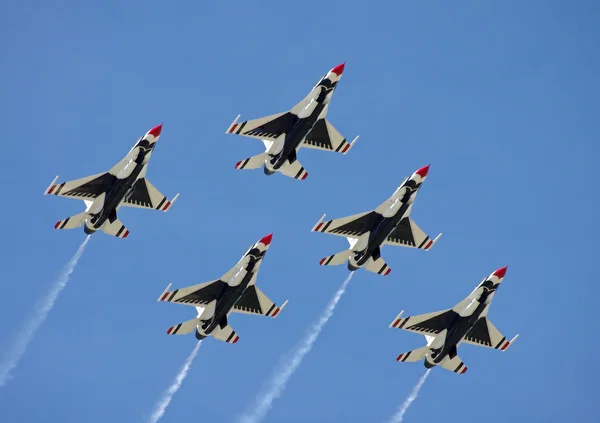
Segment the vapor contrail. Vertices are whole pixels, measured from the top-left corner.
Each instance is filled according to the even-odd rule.
[[[397,412],[392,417],[389,421],[389,423],[402,423],[403,419],[405,413],[414,400],[416,399],[421,388],[430,373],[431,369],[428,369],[425,373],[420,379],[414,387],[410,395],[404,402]]]
[[[352,271],[343,283],[327,306],[323,314],[318,321],[309,331],[306,337],[295,350],[290,360],[277,370],[271,380],[267,385],[269,387],[267,391],[258,396],[252,411],[247,414],[240,417],[239,421],[243,423],[258,423],[264,418],[272,406],[272,404],[282,393],[292,375],[300,364],[305,356],[309,353],[323,328],[331,317],[337,304],[344,292],[354,273]]]
[[[46,296],[39,304],[30,319],[20,331],[14,344],[5,354],[5,358],[0,365],[0,387],[6,385],[11,378],[10,373],[17,365],[23,355],[36,332],[45,320],[52,309],[61,291],[63,290],[83,253],[86,246],[90,238],[89,234],[67,264]]]
[[[172,398],[182,385],[182,383],[191,367],[193,361],[197,354],[201,344],[200,340],[196,345],[193,350],[187,358],[184,364],[181,368],[174,381],[164,394],[162,398],[156,406],[154,411],[151,416],[149,422],[152,423],[156,423],[164,414]]]

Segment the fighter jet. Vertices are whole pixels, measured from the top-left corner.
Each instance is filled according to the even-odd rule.
[[[306,97],[289,111],[265,117],[243,122],[238,124],[239,114],[226,131],[227,134],[236,134],[263,140],[266,151],[262,153],[240,161],[235,165],[235,169],[255,169],[264,165],[264,174],[269,175],[278,172],[290,177],[301,180],[307,179],[308,173],[297,159],[298,150],[302,147],[338,152],[346,155],[357,140],[358,136],[350,143],[326,120],[328,110],[332,95],[342,75],[345,66],[345,62],[334,68],[321,78]]]
[[[422,334],[427,338],[427,346],[398,355],[397,362],[414,362],[424,359],[424,364],[427,369],[439,365],[448,370],[461,374],[466,372],[467,368],[457,354],[457,345],[464,343],[506,351],[519,335],[508,341],[496,328],[487,317],[490,305],[494,295],[505,275],[507,266],[495,271],[481,282],[469,296],[451,309],[437,312],[402,318],[402,311],[391,324],[390,327]]]
[[[342,264],[347,261],[349,270],[354,271],[362,267],[369,271],[386,276],[392,271],[381,256],[380,251],[381,247],[386,244],[429,250],[441,236],[441,232],[433,241],[419,228],[409,216],[417,193],[428,173],[429,165],[418,170],[402,182],[393,195],[374,210],[346,217],[323,222],[324,214],[311,231],[347,237],[351,248],[321,259],[320,264],[326,266]]]
[[[178,198],[179,193],[170,201],[147,180],[146,175],[148,163],[162,129],[162,124],[153,128],[137,141],[135,145],[125,157],[107,172],[94,175],[71,181],[56,184],[57,176],[43,194],[54,195],[83,200],[86,206],[85,211],[55,223],[55,229],[72,229],[84,225],[84,232],[89,235],[99,230],[122,239],[129,235],[129,231],[117,217],[117,211],[121,206],[125,206],[167,211]]]
[[[272,239],[272,234],[266,236],[250,247],[234,267],[223,275],[220,279],[184,288],[169,291],[170,284],[161,295],[157,301],[171,302],[196,307],[197,317],[169,328],[166,334],[173,335],[187,334],[195,330],[195,337],[199,340],[212,336],[217,339],[232,344],[238,341],[239,337],[228,323],[228,316],[233,312],[266,316],[275,318],[286,305],[286,300],[280,308],[264,294],[256,285],[256,279],[263,258],[268,249]]]

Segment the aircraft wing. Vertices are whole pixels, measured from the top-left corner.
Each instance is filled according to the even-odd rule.
[[[479,319],[470,331],[465,336],[462,341],[462,342],[474,345],[497,349],[504,351],[514,342],[518,335],[509,342],[504,335],[491,323],[487,317],[484,317]]]
[[[107,191],[109,187],[113,184],[116,178],[115,176],[109,173],[101,173],[82,178],[57,184],[55,183],[58,178],[57,176],[46,190],[44,194],[53,195],[84,200],[87,199],[93,199]]]
[[[351,143],[348,143],[345,137],[343,137],[327,119],[319,119],[307,136],[302,145],[304,147],[329,151],[333,151],[345,154],[349,151],[358,138],[357,136]]]
[[[134,184],[130,193],[123,202],[124,206],[150,209],[161,210],[166,212],[171,206],[178,196],[178,194],[171,202],[145,178],[140,178]]]
[[[323,222],[325,214],[310,231],[321,232],[344,237],[351,237],[356,238],[365,233],[372,230],[382,218],[382,216],[374,211],[370,211],[346,217],[330,220],[326,222]]]
[[[437,334],[446,329],[450,328],[454,323],[458,317],[458,314],[451,310],[444,310],[435,312],[402,318],[402,311],[390,325],[390,327],[404,330],[425,335]]]
[[[235,305],[232,311],[240,313],[259,315],[272,317],[275,318],[278,314],[286,305],[287,300],[280,308],[262,292],[259,288],[253,285],[246,289]]]
[[[222,296],[223,292],[227,289],[228,285],[224,282],[219,280],[212,281],[184,288],[169,291],[170,284],[160,297],[158,301],[172,302],[192,306],[204,305],[208,304],[214,300],[218,300]]]
[[[401,246],[429,250],[439,238],[441,234],[437,236],[434,240],[431,240],[416,224],[410,217],[403,218],[396,228],[388,237],[385,244]]]
[[[272,141],[277,140],[281,135],[289,133],[297,120],[297,116],[290,112],[285,112],[265,117],[238,123],[239,115],[229,127],[225,133],[234,134],[265,140]]]

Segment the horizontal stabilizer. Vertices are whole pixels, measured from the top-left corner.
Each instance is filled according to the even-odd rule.
[[[459,374],[463,374],[467,371],[467,367],[457,354],[451,359],[449,355],[445,357],[440,364],[441,367]]]
[[[104,223],[100,229],[105,233],[111,235],[115,236],[119,238],[126,238],[129,234],[129,230],[122,223],[119,219],[115,219],[112,223],[108,220]]]
[[[369,259],[364,266],[364,269],[380,275],[387,276],[391,272],[391,268],[387,264],[383,258],[379,257],[376,261],[371,258]]]
[[[167,331],[167,335],[181,335],[188,334],[195,330],[199,322],[200,321],[196,318],[184,322],[170,327]]]
[[[230,325],[226,325],[223,329],[219,326],[216,327],[211,334],[214,338],[228,343],[234,344],[239,340],[239,336],[236,333],[231,327]]]
[[[266,153],[262,153],[240,161],[235,164],[235,169],[239,170],[246,169],[256,169],[261,167],[264,163],[267,158],[268,157]]]
[[[416,362],[422,360],[425,356],[429,349],[428,345],[405,353],[400,354],[396,359],[396,361],[401,362]]]
[[[328,266],[339,265],[344,264],[350,257],[352,250],[348,249],[329,256],[325,257],[320,260],[320,265],[324,266]]]
[[[81,226],[84,222],[87,216],[87,212],[80,213],[60,221],[55,224],[54,229],[73,229]]]
[[[307,178],[308,173],[297,159],[292,163],[290,163],[289,160],[285,162],[281,168],[280,167],[280,172],[286,176],[294,178],[299,180],[303,180]]]

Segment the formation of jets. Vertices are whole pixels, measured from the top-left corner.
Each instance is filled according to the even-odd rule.
[[[225,132],[263,140],[265,152],[237,162],[234,169],[255,169],[262,167],[266,175],[277,173],[300,180],[306,179],[308,173],[298,160],[298,150],[305,147],[347,154],[358,138],[349,143],[326,118],[332,96],[344,72],[345,63],[341,63],[320,79],[307,96],[289,111],[239,123],[239,115]],[[146,177],[149,160],[162,131],[160,124],[140,138],[126,156],[108,171],[68,182],[56,183],[58,175],[46,190],[45,194],[83,200],[86,206],[83,212],[57,222],[54,229],[72,229],[82,226],[87,235],[100,231],[121,238],[128,237],[129,231],[116,215],[121,206],[168,211],[180,194],[170,200],[154,187]],[[380,254],[384,244],[430,250],[442,234],[432,239],[411,219],[411,212],[418,192],[428,175],[429,165],[419,169],[403,181],[390,197],[373,210],[324,222],[325,215],[313,226],[312,231],[346,237],[350,245],[348,249],[321,259],[320,265],[327,266],[346,264],[351,272],[361,268],[387,277],[392,270]],[[193,332],[198,340],[210,337],[232,344],[240,339],[227,320],[231,313],[252,314],[276,318],[288,301],[279,306],[266,296],[257,286],[258,272],[272,240],[272,233],[250,246],[238,262],[219,279],[170,291],[170,284],[157,300],[195,307],[196,317],[167,329],[168,335],[184,335]],[[467,368],[457,354],[457,346],[462,342],[506,351],[518,335],[508,342],[487,317],[492,299],[506,272],[506,267],[495,271],[481,282],[470,295],[451,309],[403,318],[401,312],[389,327],[424,334],[428,345],[399,355],[396,361],[413,362],[422,360],[427,368],[438,366],[460,374],[465,373]]]

